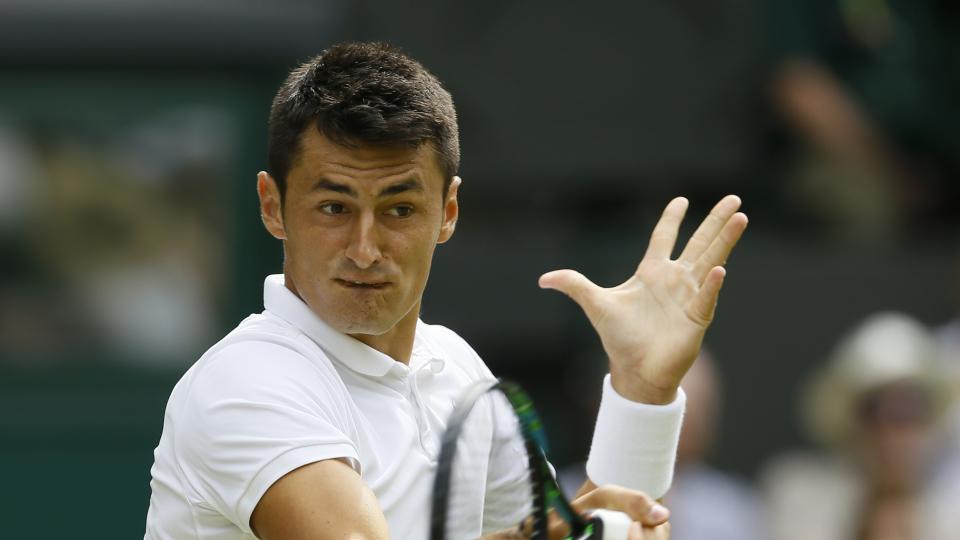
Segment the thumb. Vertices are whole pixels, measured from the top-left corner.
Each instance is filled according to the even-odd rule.
[[[556,290],[565,294],[579,304],[582,308],[586,308],[586,306],[594,292],[600,288],[583,275],[577,271],[564,269],[560,270],[552,271],[542,275],[539,279],[539,287],[546,289],[551,289]]]

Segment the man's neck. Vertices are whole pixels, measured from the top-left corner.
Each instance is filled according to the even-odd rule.
[[[420,303],[418,302],[403,319],[387,332],[379,335],[363,334],[348,334],[353,338],[405,365],[409,365],[414,343],[417,323],[420,310]]]

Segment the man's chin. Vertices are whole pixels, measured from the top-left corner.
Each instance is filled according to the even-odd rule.
[[[363,326],[359,327],[353,327],[346,329],[343,333],[353,336],[379,336],[385,334],[389,331],[389,328],[385,329],[377,327],[366,327]]]
[[[341,322],[333,327],[342,333],[350,335],[356,335],[379,336],[385,334],[391,330],[396,324],[391,324],[381,320],[354,320],[350,321],[338,321]]]

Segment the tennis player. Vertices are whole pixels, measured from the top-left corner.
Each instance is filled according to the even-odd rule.
[[[249,317],[201,357],[172,390],[155,456],[145,539],[422,539],[427,537],[430,493],[440,438],[456,397],[472,382],[493,376],[478,355],[453,331],[418,319],[435,246],[452,238],[458,219],[458,129],[452,98],[433,75],[403,53],[383,44],[355,43],[335,46],[291,72],[272,102],[269,131],[269,172],[258,173],[257,188],[264,227],[284,245],[283,274],[265,278],[263,312]],[[713,314],[725,272],[722,266],[747,225],[738,197],[728,196],[718,203],[675,260],[671,257],[688,201],[680,197],[668,203],[635,274],[617,287],[604,289],[573,270],[551,271],[540,278],[539,286],[563,292],[579,304],[598,333],[610,361],[587,468],[589,478],[574,505],[579,509],[610,508],[632,516],[632,539],[668,538],[667,510],[654,501],[669,488],[684,399],[679,383],[695,358]],[[482,449],[483,482],[477,486],[475,516],[462,522],[462,538],[513,538],[521,518],[515,496],[525,464],[512,452],[517,442],[494,437]]]

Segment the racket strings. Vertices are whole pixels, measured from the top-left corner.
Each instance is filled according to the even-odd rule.
[[[560,492],[543,450],[546,442],[540,420],[528,397],[515,384],[490,382],[485,386],[472,387],[457,404],[446,430],[438,467],[437,486],[435,490],[431,540],[474,540],[482,535],[509,531],[511,537],[535,540],[548,540],[550,525],[567,524],[570,532],[567,538],[590,538],[581,534],[590,529],[584,519],[572,510]]]
[[[490,391],[478,397],[469,413],[462,419],[452,466],[447,497],[447,516],[444,537],[449,540],[472,540],[481,534],[510,530],[528,532],[521,537],[539,540],[548,538],[539,532],[546,530],[546,493],[542,490],[541,472],[535,468],[531,469],[531,451],[538,449],[523,438],[520,425],[510,404],[500,391]]]

